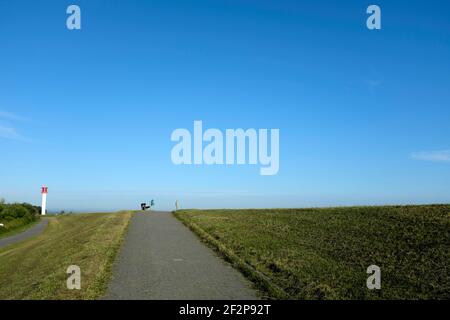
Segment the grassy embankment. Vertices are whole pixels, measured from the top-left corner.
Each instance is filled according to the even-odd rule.
[[[0,249],[0,299],[93,299],[100,298],[106,290],[111,274],[111,268],[121,244],[131,217],[132,212],[122,212],[107,214],[78,214],[49,217],[49,225],[43,234],[17,244]],[[81,290],[68,290],[66,284],[68,276],[65,271],[71,265],[78,265],[81,269]]]
[[[30,228],[39,222],[39,218],[34,221],[25,223],[21,221],[16,225],[15,223],[12,227],[9,223],[7,228],[1,228],[4,229],[0,233],[0,239],[4,238],[9,237],[22,232]]]
[[[178,210],[175,215],[249,278],[253,281],[266,297],[277,299],[289,298],[294,299],[450,299],[450,205],[431,206],[352,207],[346,208],[259,210]],[[381,268],[381,290],[367,290],[367,267],[374,264]]]

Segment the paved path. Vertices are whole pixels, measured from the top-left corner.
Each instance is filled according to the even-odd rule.
[[[255,293],[241,274],[215,255],[213,251],[200,242],[196,236],[170,213],[162,212],[136,213],[132,220],[121,251],[113,272],[113,278],[109,286],[105,299],[159,299],[163,300],[182,299],[256,299]]]
[[[48,224],[48,220],[44,218],[41,218],[41,219],[38,223],[22,232],[18,234],[16,234],[12,236],[0,239],[0,248],[19,242],[23,241],[29,238],[37,235],[44,231],[44,230]]]

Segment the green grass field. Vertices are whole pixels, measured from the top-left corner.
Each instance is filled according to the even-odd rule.
[[[276,299],[286,298],[295,299],[450,299],[450,205],[437,205],[431,206],[360,207],[311,209],[249,210],[183,210],[175,212],[176,216],[253,281],[266,297]],[[368,290],[366,285],[368,265],[378,265],[381,269],[381,290]]]
[[[44,233],[23,242],[0,249],[0,299],[93,299],[100,298],[105,291],[111,275],[111,269],[131,217],[131,212],[121,212],[108,214],[78,214],[49,217],[49,225]],[[65,271],[71,265],[78,265],[81,269],[81,290],[68,290],[66,284],[68,276]]]

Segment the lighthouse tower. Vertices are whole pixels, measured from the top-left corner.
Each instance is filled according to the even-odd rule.
[[[41,214],[43,217],[46,213],[46,204],[48,188],[45,186],[43,186],[42,189],[41,194],[42,192],[42,201],[41,210]]]

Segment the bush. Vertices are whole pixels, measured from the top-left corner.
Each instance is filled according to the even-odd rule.
[[[26,203],[18,204],[5,204],[4,201],[0,201],[0,223],[5,224],[5,227],[0,229],[0,234],[7,232],[37,220],[39,217],[39,207],[34,206]]]
[[[14,205],[7,206],[2,212],[2,219],[8,221],[19,218],[22,218],[30,214],[26,208],[16,204],[12,204]]]

